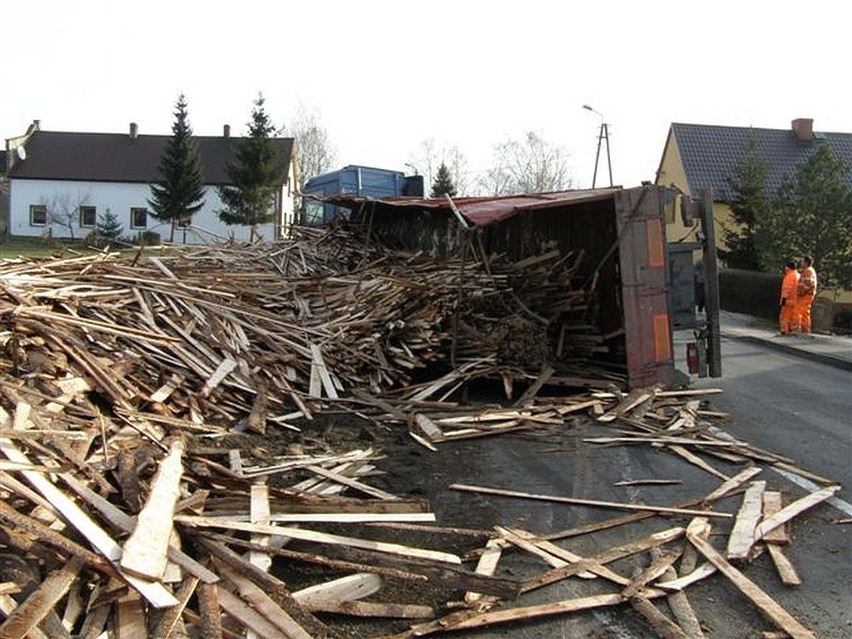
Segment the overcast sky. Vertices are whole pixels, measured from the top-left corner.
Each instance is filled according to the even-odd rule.
[[[336,151],[337,165],[358,164],[403,170],[420,155],[423,141],[432,138],[438,146],[456,146],[466,156],[472,173],[488,168],[494,144],[535,131],[570,154],[571,173],[577,187],[591,187],[601,117],[581,107],[589,103],[609,125],[614,183],[632,186],[654,178],[670,122],[785,128],[797,117],[813,117],[815,130],[852,132],[852,109],[847,69],[850,47],[846,4],[832,0],[801,2],[746,0],[689,1],[443,0],[416,2],[373,0],[235,1],[1,0],[0,9],[4,64],[0,82],[0,137],[20,135],[35,118],[47,131],[125,132],[134,121],[142,134],[169,134],[177,95],[185,93],[195,135],[219,135],[227,122],[236,136],[244,133],[258,91],[266,98],[266,110],[277,125],[286,125],[300,104],[316,112]],[[608,180],[602,163],[597,185]]]

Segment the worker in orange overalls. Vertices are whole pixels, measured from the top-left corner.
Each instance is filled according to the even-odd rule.
[[[817,275],[813,265],[813,260],[811,256],[806,256],[802,258],[802,268],[801,268],[797,291],[794,323],[798,325],[798,330],[806,334],[811,332],[811,309],[817,289]]]
[[[782,335],[786,335],[799,329],[796,312],[797,307],[796,302],[800,275],[796,267],[796,263],[790,259],[785,265],[781,288],[779,320],[779,330]]]

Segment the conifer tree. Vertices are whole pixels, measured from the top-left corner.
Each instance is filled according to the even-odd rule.
[[[443,197],[444,195],[455,196],[457,191],[448,168],[443,161],[438,170],[434,181],[431,188],[430,197],[433,198]]]
[[[100,248],[105,247],[120,239],[124,231],[123,227],[118,220],[117,216],[107,208],[105,213],[98,216],[95,229],[88,238],[89,242]]]
[[[751,131],[733,167],[733,173],[725,178],[735,197],[730,203],[733,224],[726,224],[722,230],[725,248],[719,250],[720,257],[725,260],[728,267],[752,270],[760,270],[760,262],[755,243],[756,220],[764,218],[770,207],[770,201],[767,192],[767,167],[758,154],[758,142]]]
[[[192,134],[185,97],[181,93],[176,104],[175,119],[172,128],[173,135],[167,144],[158,168],[159,181],[151,186],[152,195],[148,202],[156,219],[170,224],[170,241],[174,241],[174,230],[179,221],[189,222],[194,213],[201,209],[204,203],[204,191],[201,167],[197,146]]]
[[[248,137],[240,141],[235,149],[235,161],[226,165],[225,170],[231,181],[231,185],[218,187],[217,192],[224,206],[218,213],[219,218],[227,225],[245,225],[251,227],[251,240],[255,239],[257,226],[273,221],[275,216],[274,206],[281,169],[273,135],[276,130],[264,109],[264,97],[259,95],[252,110],[249,126]]]

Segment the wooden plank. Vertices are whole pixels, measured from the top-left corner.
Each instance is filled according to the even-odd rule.
[[[661,639],[688,639],[687,635],[679,626],[667,617],[646,597],[639,595],[633,595],[630,599],[630,604],[648,623]]]
[[[389,603],[383,602],[342,601],[336,602],[326,602],[319,607],[315,611],[362,617],[374,617],[404,619],[421,619],[432,618],[436,615],[434,609],[427,605]]]
[[[415,636],[425,636],[435,632],[454,631],[466,629],[476,629],[505,623],[509,623],[558,615],[563,615],[586,610],[621,605],[624,601],[620,594],[603,594],[558,601],[551,603],[518,607],[483,613],[462,619],[456,623],[439,620],[440,625],[436,630],[424,632],[415,628]]]
[[[699,621],[689,601],[685,592],[680,591],[669,593],[666,598],[678,624],[685,634],[688,639],[704,639],[704,634]],[[670,580],[677,578],[676,571],[671,566],[663,573],[663,578]]]
[[[806,510],[830,498],[840,490],[841,486],[834,485],[809,494],[789,504],[773,515],[763,520],[757,527],[755,531],[755,539],[758,540],[763,538],[766,534],[789,521]]]
[[[252,483],[250,490],[250,523],[271,524],[268,485],[264,484]],[[259,551],[251,550],[248,555],[250,563],[267,572],[271,569],[272,562],[270,555]],[[261,534],[251,534],[252,543],[262,546],[268,546],[270,542],[270,536]]]
[[[576,574],[577,578],[592,579],[599,575],[621,585],[625,585],[629,580],[602,565],[595,565],[587,559],[560,547],[549,541],[540,539],[527,531],[515,528],[507,529],[497,525],[496,530],[502,534],[509,542],[541,558],[553,568],[558,568],[583,561],[589,565],[589,569]]]
[[[362,483],[358,481],[333,472],[316,465],[310,465],[305,468],[314,473],[338,483],[352,488],[361,492],[377,498],[392,501],[401,499],[400,497]]]
[[[375,593],[381,588],[383,581],[378,575],[370,573],[359,573],[316,585],[293,592],[292,595],[296,602],[309,611],[329,611],[324,606],[359,600]]]
[[[763,518],[765,519],[774,515],[782,509],[783,505],[783,499],[780,491],[765,491],[763,498]],[[766,533],[763,537],[764,542],[776,544],[786,544],[790,542],[790,538],[786,525],[781,525]]]
[[[400,522],[436,522],[436,517],[434,513],[374,513],[367,512],[357,513],[347,513],[277,513],[270,516],[270,522],[294,523],[299,522],[307,523],[311,522],[320,523],[377,523]]]
[[[429,440],[433,442],[441,441],[443,438],[443,433],[440,427],[434,421],[424,414],[420,412],[416,412],[412,414],[410,421],[410,428],[412,431],[416,429]]]
[[[312,369],[316,369],[323,387],[327,396],[332,399],[338,399],[337,391],[333,383],[325,362],[323,358],[321,348],[317,345],[311,342],[310,347],[312,362]]]
[[[222,639],[221,613],[220,608],[217,585],[201,582],[197,589],[197,596],[199,616],[199,623],[200,635],[206,639]]]
[[[628,600],[638,594],[641,589],[661,576],[682,554],[682,550],[677,549],[663,552],[658,555],[646,569],[642,571],[639,575],[632,579],[622,591],[622,595]]]
[[[184,447],[183,441],[177,439],[171,445],[169,454],[163,459],[153,480],[147,501],[137,517],[136,526],[124,545],[120,563],[121,567],[129,573],[145,579],[157,580],[162,578],[166,568],[170,538],[173,530],[172,519],[177,501],[180,495],[180,482],[183,473],[182,458]]]
[[[397,544],[367,540],[302,529],[269,525],[252,524],[230,520],[226,521],[208,517],[184,516],[175,516],[176,521],[188,526],[202,528],[216,528],[266,534],[273,536],[285,537],[326,544],[348,546],[398,555],[428,559],[454,564],[461,564],[461,559],[456,555],[442,552],[404,546]]]
[[[227,590],[223,588],[218,590],[218,597],[221,608],[248,630],[265,639],[292,639],[266,618],[238,597]]]
[[[221,561],[215,560],[217,570],[237,587],[241,597],[273,627],[274,633],[268,634],[261,629],[267,624],[259,623],[254,616],[245,615],[241,620],[248,629],[264,639],[271,639],[280,635],[288,639],[311,639],[311,635],[300,625],[268,595],[258,586]],[[224,602],[222,595],[227,591],[223,589],[219,590],[220,601],[230,614],[232,610]],[[240,614],[245,614],[241,609]]]
[[[189,600],[194,594],[200,582],[197,577],[189,577],[183,581],[176,595],[179,601],[179,604],[165,610],[154,627],[150,635],[151,639],[168,639],[179,625],[183,613]]]
[[[718,477],[724,481],[728,481],[729,477],[709,464],[705,461],[693,453],[682,446],[678,445],[670,445],[666,447],[671,450],[691,463]]]
[[[714,574],[717,572],[716,567],[709,562],[704,562],[692,571],[678,578],[656,583],[656,587],[668,591],[679,591],[684,589],[688,586]]]
[[[816,639],[816,635],[793,617],[766,593],[728,562],[710,543],[688,528],[687,537],[692,544],[721,572],[725,575],[738,590],[748,598],[769,618],[794,639]]]
[[[685,528],[677,527],[649,535],[644,538],[608,549],[585,559],[561,568],[557,568],[527,580],[523,584],[521,591],[526,592],[547,585],[574,575],[585,570],[592,570],[595,564],[604,565],[611,562],[670,542],[685,534]]]
[[[711,503],[728,495],[756,475],[762,472],[762,468],[755,466],[751,466],[746,468],[733,477],[725,479],[722,484],[706,496],[703,501],[706,503]]]
[[[145,612],[142,601],[137,593],[131,593],[126,596],[119,599],[115,606],[115,614],[116,620],[114,627],[116,639],[148,639],[147,625]]]
[[[614,486],[626,486],[649,485],[666,485],[681,484],[683,480],[677,479],[652,479],[647,479],[625,480],[613,483]]]
[[[456,483],[449,486],[450,489],[476,493],[548,501],[578,505],[626,510],[645,511],[660,513],[731,518],[732,514],[706,510],[700,511],[687,509],[647,505],[640,505],[627,503],[580,499],[562,496],[546,495]]]
[[[783,583],[788,586],[796,586],[801,585],[802,581],[794,565],[784,551],[783,547],[775,543],[767,543],[767,548],[774,565]]]
[[[22,639],[32,632],[48,614],[53,612],[56,605],[62,599],[73,584],[84,564],[80,558],[72,557],[65,566],[51,572],[29,596],[9,614],[0,626],[0,636],[4,639]]]
[[[43,475],[29,471],[21,471],[25,478],[102,554],[118,568],[121,557],[121,547],[73,501]],[[160,584],[146,581],[119,570],[123,578],[156,608],[168,607],[178,603],[176,598]],[[0,438],[0,449],[10,460],[26,464],[31,461],[6,438]],[[4,413],[8,416],[4,409],[0,408],[0,422]]]
[[[755,542],[755,530],[762,514],[763,496],[766,486],[766,481],[752,481],[745,493],[741,506],[738,512],[731,532],[728,539],[727,550],[727,560],[732,561],[742,561],[748,558],[750,552]]]
[[[686,541],[684,545],[684,549],[681,562],[679,569],[680,575],[685,575],[692,572],[696,567],[700,555],[695,547]],[[712,529],[712,526],[707,518],[702,517],[694,519],[692,523],[694,533],[702,535],[703,538],[708,539]]]
[[[537,378],[526,390],[513,405],[519,407],[525,406],[532,401],[541,389],[554,374],[556,372],[554,368],[548,365]]]
[[[60,476],[70,488],[86,502],[96,509],[109,523],[125,533],[131,533],[135,527],[135,517],[126,514],[100,495],[93,491],[73,476],[65,474]],[[212,584],[218,581],[219,577],[178,548],[170,544],[168,551],[168,556],[170,560],[205,583]]]
[[[502,554],[503,547],[499,540],[491,538],[487,542],[484,550],[480,555],[474,571],[478,574],[492,576],[496,573],[496,569]],[[465,603],[470,606],[476,605],[482,600],[485,594],[474,591],[466,591],[464,598]]]

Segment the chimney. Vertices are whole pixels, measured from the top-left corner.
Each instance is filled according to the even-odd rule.
[[[813,119],[803,118],[797,118],[792,121],[792,129],[797,139],[801,141],[809,141],[813,139]]]
[[[138,136],[138,126],[136,122],[131,122],[129,129],[129,136],[132,141],[136,140]]]
[[[40,129],[40,120],[38,119],[34,119],[33,122],[33,130],[35,131],[39,131]]]
[[[223,128],[223,137],[226,139],[230,138],[230,126],[229,124],[225,124]]]

